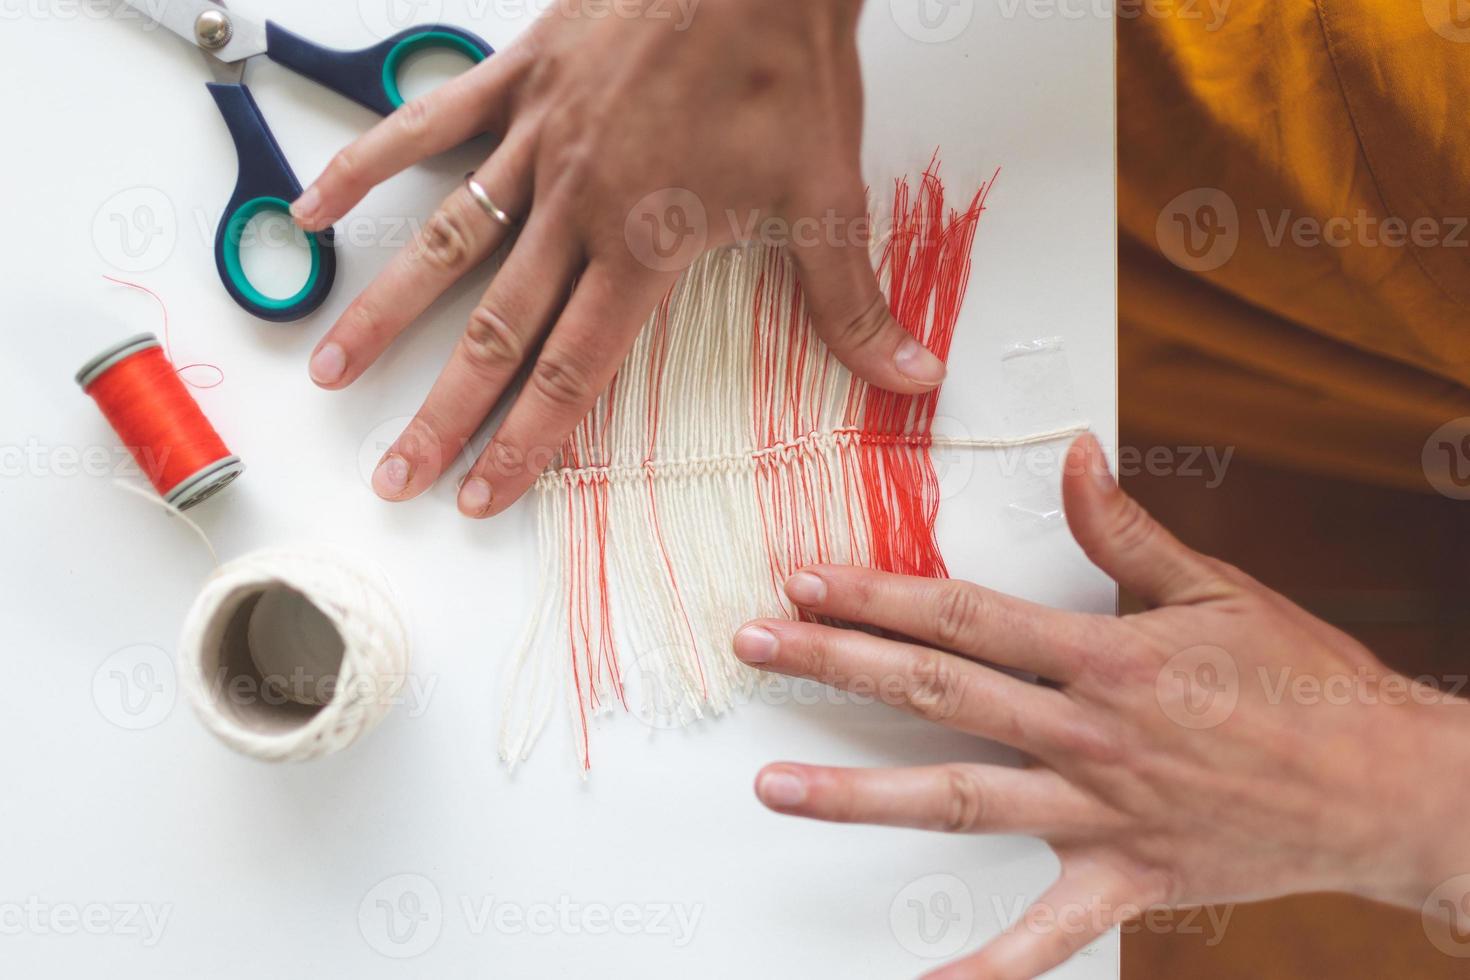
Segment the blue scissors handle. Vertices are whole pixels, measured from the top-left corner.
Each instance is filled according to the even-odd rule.
[[[409,28],[372,47],[357,51],[343,51],[320,46],[271,22],[266,22],[267,56],[291,70],[349,98],[381,115],[387,116],[405,103],[399,87],[399,72],[409,55],[428,50],[442,50],[460,54],[475,62],[482,61],[494,53],[490,45],[475,34],[450,25],[423,25]]]
[[[248,88],[242,84],[210,84],[210,90],[235,142],[239,164],[237,185],[216,234],[215,261],[223,284],[239,306],[261,319],[278,322],[296,321],[319,309],[331,291],[336,275],[335,239],[332,230],[303,234],[311,252],[311,271],[305,284],[295,295],[283,298],[268,297],[249,282],[241,260],[242,239],[251,220],[263,212],[289,213],[289,206],[303,190]],[[424,50],[450,50],[479,63],[494,52],[479,36],[449,25],[428,25],[411,28],[362,51],[340,51],[319,46],[272,23],[266,22],[267,55],[280,64],[385,116],[404,104],[397,75],[407,57]]]
[[[333,287],[336,271],[335,235],[330,228],[318,233],[304,233],[311,252],[311,271],[305,283],[295,295],[283,298],[268,297],[248,281],[241,259],[241,244],[250,220],[262,213],[274,211],[289,215],[289,206],[303,191],[248,88],[242,84],[214,84],[207,85],[225,121],[238,151],[239,171],[236,187],[217,230],[214,250],[216,265],[223,284],[237,304],[260,319],[283,323],[303,318],[320,307]]]

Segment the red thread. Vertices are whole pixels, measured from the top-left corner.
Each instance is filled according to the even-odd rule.
[[[168,360],[173,361],[171,347],[169,317],[167,306],[161,297],[153,290],[143,285],[104,274],[103,279],[116,284],[143,292],[153,298],[161,310],[163,321],[163,349]],[[206,362],[194,362],[177,368],[177,373],[182,377],[185,372],[195,368],[204,368],[215,372],[217,379],[211,384],[199,384],[183,377],[184,382],[192,387],[203,389],[218,387],[224,380],[223,370],[216,365]]]
[[[827,351],[815,342],[809,314],[789,255],[771,248],[761,260],[752,300],[750,436],[757,510],[771,593],[789,611],[782,584],[797,568],[847,554],[844,543],[867,540],[869,565],[882,570],[931,577],[948,575],[935,535],[940,489],[931,454],[938,391],[911,397],[884,392],[854,378],[846,389],[841,428],[823,434],[825,396],[834,366]],[[566,505],[566,623],[572,683],[578,705],[579,758],[584,769],[590,767],[589,720],[609,687],[627,707],[614,631],[608,557],[611,487],[608,472],[617,464],[608,436],[617,409],[643,411],[646,444],[629,448],[641,453],[650,543],[693,654],[693,680],[700,703],[709,700],[707,667],[700,656],[683,584],[661,513],[668,504],[657,481],[666,371],[690,366],[673,362],[669,332],[671,294],[665,296],[653,318],[647,356],[648,391],[642,405],[620,404],[618,381],[563,445],[561,466],[580,475],[569,483]],[[893,316],[904,329],[946,361],[971,273],[971,254],[978,223],[995,176],[981,186],[964,211],[946,211],[937,153],[914,190],[905,180],[896,183],[892,233],[878,263]],[[653,596],[629,595],[624,602],[657,601]]]
[[[866,394],[859,440],[859,464],[869,527],[872,566],[885,571],[928,577],[947,577],[947,569],[935,535],[940,490],[929,447],[939,391],[909,397],[871,388]],[[908,182],[897,182],[892,233],[881,255],[880,275],[886,274],[890,311],[902,327],[941,359],[947,360],[970,276],[974,238],[987,196],[1000,170],[979,188],[965,211],[944,213],[944,188],[939,178],[937,153],[920,180],[916,201],[911,201]]]
[[[155,345],[128,356],[91,381],[86,389],[159,494],[165,497],[181,483],[207,467],[232,455],[160,348]]]

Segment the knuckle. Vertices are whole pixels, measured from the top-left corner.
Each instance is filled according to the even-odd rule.
[[[1137,876],[1136,886],[1141,897],[1138,904],[1145,908],[1176,904],[1187,891],[1180,875],[1176,870],[1163,866],[1147,869]]]
[[[526,467],[526,455],[521,449],[496,437],[491,443],[483,456],[488,467],[489,475],[499,478],[518,477]]]
[[[1058,725],[1049,738],[1058,754],[1070,759],[1088,762],[1102,766],[1116,766],[1126,761],[1122,740],[1115,734],[1089,722],[1078,720],[1071,720]]]
[[[522,87],[523,94],[532,98],[546,94],[553,89],[557,80],[565,72],[567,56],[556,44],[538,44],[539,50],[527,51],[529,61]]]
[[[393,118],[402,135],[414,141],[420,141],[430,135],[433,127],[433,108],[432,97],[428,96],[407,101],[394,112]]]
[[[1111,523],[1111,542],[1114,547],[1126,551],[1138,551],[1149,546],[1158,532],[1159,527],[1142,505],[1130,497],[1124,497],[1123,502],[1113,516]]]
[[[1261,582],[1238,567],[1213,556],[1205,555],[1195,555],[1201,573],[1211,582],[1224,591],[1234,594],[1258,595],[1270,592]]]
[[[824,818],[837,823],[864,823],[865,811],[858,803],[851,780],[843,776],[834,774],[823,780],[817,781],[814,789],[819,795],[820,805]]]
[[[537,168],[539,173],[543,172],[550,175],[546,185],[546,197],[551,201],[574,207],[581,207],[601,198],[607,189],[603,181],[607,174],[605,155],[584,140],[574,138],[573,134],[584,125],[579,118],[573,123],[561,124],[558,115],[547,122],[547,130],[562,125],[566,132],[552,149],[545,151],[544,165]]]
[[[913,667],[906,695],[907,704],[917,715],[931,722],[943,722],[951,718],[958,712],[963,696],[963,679],[952,656],[933,650],[922,655]]]
[[[579,186],[587,183],[593,175],[602,172],[599,162],[601,156],[595,146],[585,141],[579,141],[564,146],[558,154],[558,161],[562,172],[567,180]]]
[[[1092,685],[1104,690],[1117,690],[1134,680],[1138,672],[1137,658],[1130,656],[1127,649],[1116,646],[1098,646],[1082,652],[1078,659],[1082,669],[1080,673],[1085,676]]]
[[[348,146],[337,152],[330,161],[326,170],[327,182],[349,188],[355,188],[359,186],[363,178],[362,170],[354,147]]]
[[[792,668],[797,674],[811,678],[830,685],[840,686],[842,679],[838,676],[831,658],[822,643],[808,638],[804,638],[791,645],[795,646]]]
[[[828,580],[832,596],[841,599],[845,596],[844,605],[850,606],[853,618],[860,618],[871,609],[880,600],[879,573],[861,569],[837,569],[837,576]]]
[[[942,585],[936,614],[935,635],[941,645],[953,649],[962,646],[979,627],[985,612],[985,602],[978,590],[962,583],[951,582]]]
[[[1092,669],[1093,663],[1113,665],[1120,675],[1117,679],[1120,683],[1127,684],[1145,679],[1152,681],[1160,667],[1179,650],[1175,640],[1167,631],[1158,629],[1152,621],[1137,612],[1119,618],[1118,623],[1124,630],[1109,646],[1100,645],[1094,654],[1094,661],[1086,665]]]
[[[428,414],[422,411],[409,424],[397,441],[396,448],[398,453],[436,469],[444,457],[444,442],[440,434],[440,430]]]
[[[544,351],[532,372],[529,383],[534,392],[546,401],[557,407],[575,407],[588,401],[595,393],[590,369],[576,357],[562,351]]]
[[[519,364],[524,356],[524,349],[520,338],[509,321],[488,303],[484,301],[471,312],[467,327],[461,339],[462,357],[472,369],[483,374]]]
[[[1131,633],[1118,631],[1117,622],[1109,618],[1099,618],[1074,637],[1066,637],[1059,641],[1059,651],[1064,658],[1074,660],[1080,667],[1080,673],[1105,689],[1120,690],[1147,671],[1144,663],[1145,659],[1131,641]]]
[[[472,249],[473,237],[463,209],[447,204],[434,213],[425,225],[420,238],[419,254],[424,261],[432,267],[441,271],[452,272],[462,269],[468,262]]]
[[[381,335],[385,327],[380,311],[376,303],[363,294],[355,299],[344,313],[341,325],[344,337],[348,343],[363,338],[375,338]]]
[[[946,809],[943,820],[943,830],[952,833],[966,833],[982,829],[985,822],[985,799],[978,781],[970,772],[956,766],[946,770],[947,790]]]
[[[1180,873],[1167,858],[1155,852],[1154,848],[1148,847],[1131,857],[1120,862],[1115,870],[1120,877],[1115,889],[1130,896],[1129,904],[1143,911],[1160,906],[1177,905],[1188,890]]]
[[[874,345],[887,333],[890,325],[890,315],[886,301],[881,293],[876,292],[870,302],[858,313],[841,321],[837,329],[837,340],[847,349],[864,349]]]

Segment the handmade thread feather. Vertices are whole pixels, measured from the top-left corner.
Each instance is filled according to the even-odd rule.
[[[756,676],[730,653],[731,635],[751,617],[795,615],[781,587],[786,577],[808,563],[850,563],[913,575],[947,575],[934,531],[940,489],[930,453],[938,391],[911,397],[885,392],[854,378],[816,339],[789,254],[778,247],[750,246],[715,251],[696,262],[656,310],[610,388],[562,449],[558,463],[538,480],[539,587],[534,608],[507,674],[500,753],[511,766],[525,758],[563,691],[571,709],[580,765],[590,768],[589,719],[616,704],[660,724],[680,724],[732,708]],[[897,322],[941,358],[946,360],[970,275],[973,242],[992,182],[984,183],[963,211],[948,212],[936,166],[931,165],[914,190],[903,180],[895,188],[893,224],[879,255],[879,273]],[[1017,440],[966,440],[974,448],[1011,446],[1060,435],[1048,433]]]

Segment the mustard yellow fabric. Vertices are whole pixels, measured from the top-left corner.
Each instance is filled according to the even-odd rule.
[[[1470,414],[1470,8],[1459,0],[1236,0],[1156,2],[1118,8],[1119,86],[1120,356],[1123,425],[1128,438],[1236,445],[1244,456],[1353,479],[1430,491],[1420,464],[1424,442],[1442,423]]]

